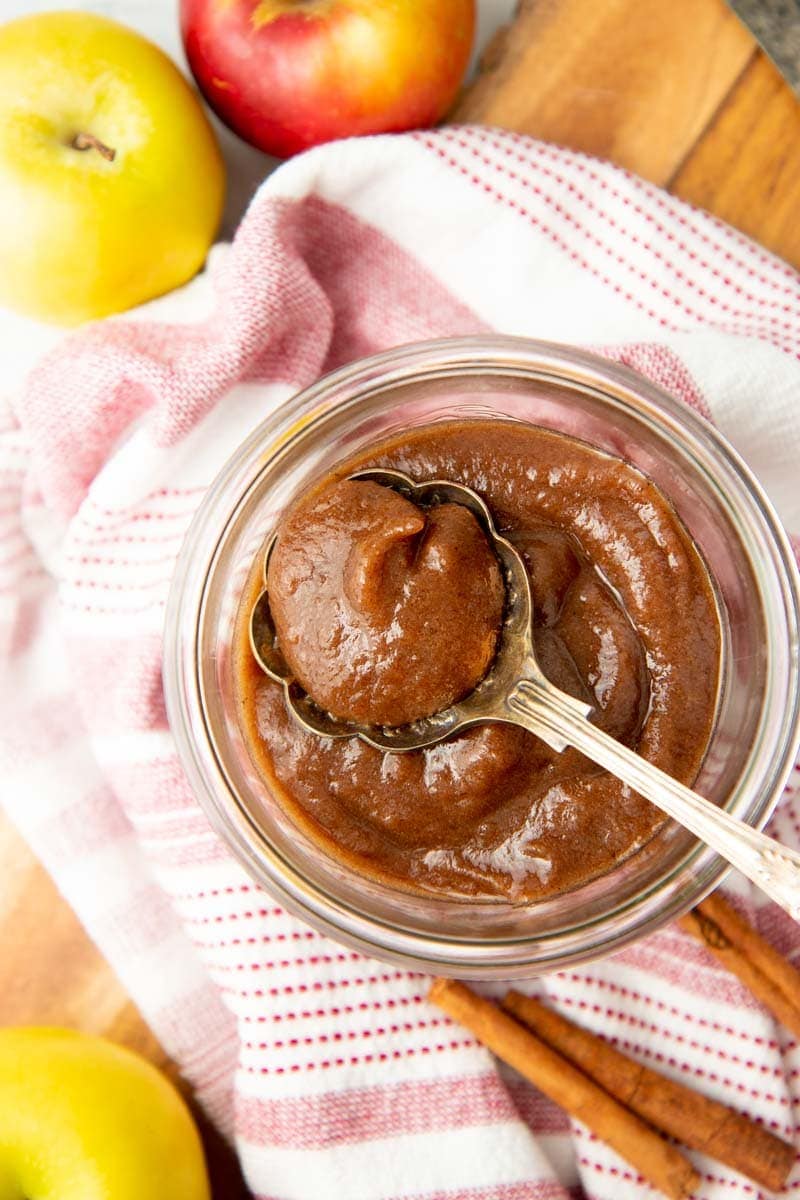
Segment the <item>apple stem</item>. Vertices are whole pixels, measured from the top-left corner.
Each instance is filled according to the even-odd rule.
[[[69,144],[74,149],[81,151],[86,151],[92,149],[96,150],[105,160],[110,162],[114,160],[116,156],[116,150],[109,147],[92,134],[88,133],[78,132]]]

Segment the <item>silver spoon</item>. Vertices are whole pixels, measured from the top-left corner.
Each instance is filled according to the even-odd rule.
[[[283,686],[288,707],[302,727],[323,737],[356,737],[383,751],[421,750],[475,724],[500,721],[517,725],[536,735],[559,753],[571,745],[685,827],[745,875],[794,918],[800,921],[800,855],[738,820],[591,724],[588,718],[592,708],[560,690],[548,680],[537,663],[532,637],[532,600],[526,567],[517,549],[496,531],[489,508],[470,487],[441,479],[415,484],[409,477],[395,470],[369,469],[350,476],[393,488],[423,508],[448,502],[467,506],[481,525],[500,562],[506,585],[506,608],[496,656],[490,672],[467,697],[435,715],[400,727],[362,726],[339,720],[317,707],[293,679],[276,645],[267,591],[262,591],[252,610],[250,628],[251,648],[264,673]],[[272,538],[265,555],[264,580],[274,542]]]

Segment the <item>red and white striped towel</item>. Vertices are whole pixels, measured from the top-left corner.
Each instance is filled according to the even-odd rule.
[[[497,1069],[487,1052],[425,1002],[426,979],[341,949],[283,912],[237,866],[209,828],[182,778],[165,720],[159,662],[164,605],[175,557],[196,504],[223,461],[266,412],[323,372],[359,355],[409,340],[489,329],[602,347],[712,417],[760,475],[790,530],[799,531],[800,278],[732,230],[617,169],[551,146],[491,130],[451,128],[431,133],[332,144],[286,164],[261,187],[232,246],[216,248],[207,274],[184,290],[124,319],[102,323],[59,341],[0,406],[0,631],[3,659],[0,711],[0,778],[6,807],[224,1131],[235,1138],[252,1191],[271,1200],[562,1200],[569,1195],[624,1200],[649,1191],[624,1162],[520,1080]],[[672,927],[600,964],[549,976],[530,988],[642,1059],[759,1118],[785,1137],[795,1137],[800,1115],[800,1057],[796,1044],[700,946]],[[742,886],[740,898],[765,935],[790,956],[800,950],[795,926]],[[724,1167],[700,1158],[703,1198],[755,1197],[757,1189]],[[788,843],[800,844],[800,777],[796,773],[771,829]],[[24,338],[7,348],[7,375]]]

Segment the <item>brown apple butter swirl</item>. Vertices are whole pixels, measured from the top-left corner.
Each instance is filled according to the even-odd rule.
[[[503,606],[501,575],[486,538],[471,514],[452,504],[424,512],[390,489],[345,478],[366,466],[395,467],[419,481],[443,477],[475,488],[490,506],[498,529],[516,544],[528,565],[534,601],[534,637],[541,666],[556,685],[594,705],[597,725],[684,783],[693,783],[715,718],[721,634],[713,588],[697,549],[665,496],[640,471],[573,438],[509,421],[475,420],[428,425],[378,445],[346,462],[300,497],[281,522],[267,583],[281,651],[310,697],[334,715],[358,722],[397,724],[437,711],[471,690],[490,666]],[[516,726],[477,726],[423,752],[383,753],[356,739],[324,739],[303,730],[286,711],[281,687],[262,674],[249,650],[247,618],[260,586],[261,555],[243,595],[236,636],[235,673],[241,723],[253,762],[286,811],[326,850],[364,873],[415,891],[528,900],[574,888],[607,871],[650,839],[665,819],[654,807],[572,749],[559,754]]]

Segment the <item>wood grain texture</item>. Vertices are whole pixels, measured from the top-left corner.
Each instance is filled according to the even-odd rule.
[[[452,119],[504,126],[608,158],[722,217],[800,267],[800,104],[721,0],[523,0],[513,28],[486,53],[483,74],[464,95]],[[60,1023],[107,1035],[146,1054],[175,1077],[174,1068],[48,878],[10,827],[0,819],[0,1023]],[[239,1200],[247,1195],[231,1153],[203,1126],[217,1200]]]
[[[603,0],[522,0],[516,21],[487,48],[477,81],[465,92],[451,119],[503,126],[607,158],[729,222],[797,267],[800,261],[800,102],[723,0]]]
[[[666,184],[687,155],[754,54],[754,41],[721,0],[601,0],[523,0],[517,19],[504,38],[502,31],[483,57],[481,74],[452,115],[453,121],[478,122],[506,127],[609,159],[657,183]]]
[[[800,103],[771,62],[760,51],[753,59],[728,98],[671,181],[670,191],[715,214],[800,268]]]
[[[105,1036],[140,1053],[161,1068],[174,1081],[189,1102],[203,1138],[215,1200],[248,1200],[249,1194],[243,1182],[235,1155],[198,1109],[186,1085],[115,976],[47,875],[5,817],[0,818],[0,1025],[36,1024],[66,1026]]]

